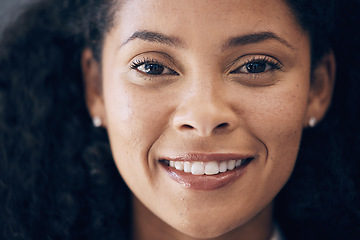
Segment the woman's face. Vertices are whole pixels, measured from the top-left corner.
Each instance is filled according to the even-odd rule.
[[[123,4],[117,14],[115,25],[105,38],[102,62],[102,94],[100,107],[103,112],[101,116],[108,133],[114,158],[119,171],[138,201],[134,206],[143,205],[154,215],[177,230],[190,236],[203,238],[216,237],[238,229],[269,224],[271,217],[271,205],[274,198],[289,178],[297,156],[302,130],[309,117],[308,108],[310,85],[310,46],[308,37],[298,24],[284,2],[280,0],[269,1],[263,0],[196,1],[188,0],[177,1],[159,0],[131,0]]]

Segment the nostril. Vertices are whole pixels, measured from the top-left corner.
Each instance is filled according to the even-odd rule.
[[[218,125],[213,129],[213,133],[218,133],[219,131],[223,131],[227,129],[230,125],[231,124],[226,123],[222,123]]]
[[[222,123],[220,124],[219,124],[214,128],[211,130],[214,132],[221,131],[226,129],[231,125],[228,123]],[[199,130],[200,128],[195,127],[189,124],[184,124],[180,126],[180,130],[184,130],[183,131],[196,129]]]
[[[223,123],[219,124],[216,128],[220,129],[225,128],[226,128],[230,125],[227,123]]]
[[[186,124],[185,124],[181,126],[181,128],[186,129],[193,129],[194,127],[190,125]]]

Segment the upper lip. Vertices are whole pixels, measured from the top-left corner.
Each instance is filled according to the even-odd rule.
[[[255,156],[250,154],[246,154],[226,153],[211,153],[207,154],[201,153],[186,153],[188,154],[178,155],[174,157],[163,157],[159,159],[162,160],[177,161],[181,161],[196,162],[194,161],[203,162],[208,162],[215,161],[219,162],[221,161],[238,160],[242,159],[255,158]]]

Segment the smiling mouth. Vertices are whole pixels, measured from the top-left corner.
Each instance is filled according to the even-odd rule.
[[[198,153],[188,153],[188,154],[172,157],[160,157],[158,161],[162,166],[167,176],[187,189],[207,191],[219,189],[237,181],[239,179],[247,172],[248,166],[251,162],[255,161],[258,157],[252,154],[214,153],[204,154]]]
[[[250,163],[254,158],[245,158],[247,159],[242,159],[222,161],[212,161],[208,162],[194,161],[193,162],[187,161],[176,161],[163,159],[159,162],[171,168],[187,173],[194,175],[219,175],[219,174],[234,170],[235,168],[239,168],[244,167]]]

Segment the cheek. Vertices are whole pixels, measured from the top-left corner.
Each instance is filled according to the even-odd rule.
[[[252,119],[248,123],[249,126],[257,125],[253,132],[256,134],[265,141],[269,141],[276,144],[281,140],[290,139],[301,134],[306,111],[307,99],[308,100],[306,86],[299,87],[282,91],[278,91],[274,92],[270,95],[260,96],[254,98],[254,105],[252,105],[253,111]],[[293,139],[296,141],[299,139]]]
[[[119,90],[113,89],[109,90],[106,97],[106,109],[109,128],[116,128],[108,132],[117,132],[127,141],[136,140],[140,142],[147,142],[150,144],[152,140],[156,139],[168,121],[169,109],[170,107],[160,94],[149,93],[135,88],[139,87],[127,86],[130,84],[123,84],[119,86]]]
[[[293,77],[290,82],[279,82],[275,91],[271,91],[271,94],[264,93],[257,95],[253,95],[252,101],[247,106],[248,117],[245,117],[246,124],[255,138],[264,146],[267,155],[266,159],[263,163],[263,176],[264,182],[278,183],[269,186],[264,184],[264,192],[269,188],[276,188],[274,192],[278,191],[285,183],[290,176],[294,166],[297,156],[302,133],[304,120],[306,115],[308,98],[309,87],[308,83],[310,79]]]
[[[149,93],[148,91],[143,91],[139,87],[120,80],[114,80],[112,84],[104,85],[104,95],[106,114],[107,130],[114,159],[119,170],[125,181],[131,186],[136,178],[135,184],[142,181],[151,181],[152,176],[151,173],[155,166],[154,162],[148,159],[149,150],[159,137],[168,125],[170,111],[167,102],[163,100],[160,94]]]

